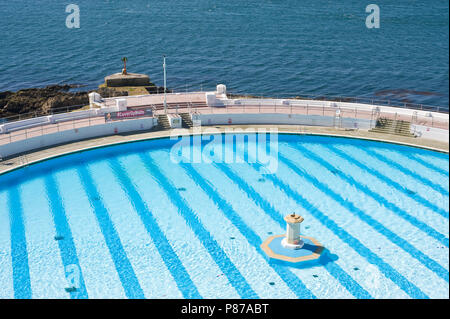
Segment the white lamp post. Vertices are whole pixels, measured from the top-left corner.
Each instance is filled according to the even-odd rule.
[[[285,216],[285,220],[287,223],[287,228],[286,237],[282,241],[282,246],[289,249],[298,249],[302,248],[304,243],[301,239],[300,234],[300,225],[303,221],[305,219],[301,216],[293,213],[293,214]]]
[[[164,110],[166,114],[167,112],[167,107],[166,90],[166,68],[165,55],[163,55],[163,63],[164,79]]]

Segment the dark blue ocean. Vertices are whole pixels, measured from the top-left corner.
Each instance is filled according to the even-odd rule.
[[[225,83],[230,91],[269,95],[309,95],[352,96],[386,98],[449,107],[449,2],[445,0],[398,0],[394,1],[328,0],[248,0],[244,1],[178,0],[161,1],[87,0],[60,1],[56,0],[0,0],[0,91],[62,83],[81,84],[90,89],[101,83],[106,75],[120,71],[122,67],[121,56],[128,56],[128,71],[149,74],[156,85],[163,85],[162,55],[167,54],[168,87],[182,89],[211,89],[218,83]],[[365,7],[375,2],[381,9],[380,29],[368,29],[365,24],[366,16]],[[80,29],[68,29],[65,24],[67,14],[64,9],[72,2],[80,7]]]

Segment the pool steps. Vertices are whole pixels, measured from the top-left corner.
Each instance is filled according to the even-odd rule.
[[[376,123],[376,127],[368,131],[373,132],[398,135],[403,136],[412,137],[415,135],[411,134],[410,129],[411,123],[407,121],[401,120],[394,120],[386,118],[379,118]]]

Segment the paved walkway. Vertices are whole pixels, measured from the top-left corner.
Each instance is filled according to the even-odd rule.
[[[247,106],[210,107],[190,108],[180,108],[176,110],[172,109],[169,113],[176,113],[191,112],[199,114],[271,114],[275,113],[280,114],[289,114],[308,115],[329,116],[334,117],[336,114],[336,109],[327,107],[301,107],[297,106],[292,108],[288,106],[279,106],[275,107],[271,106],[245,105]],[[80,128],[93,125],[97,125],[106,123],[104,117],[94,117],[83,119],[66,121],[55,124],[48,124],[27,129],[14,131],[8,134],[0,134],[0,145],[25,139],[66,130]],[[374,116],[371,111],[346,108],[341,110],[341,118],[350,118],[372,120]],[[432,123],[432,119],[422,118],[413,124],[425,125],[448,130],[448,122],[437,122],[436,120]],[[382,117],[413,122],[411,117],[404,115],[396,115],[393,113],[383,113]],[[156,115],[165,113],[161,110],[157,110],[155,114]]]
[[[87,149],[126,142],[165,137],[169,137],[175,130],[167,131],[156,131],[132,134],[121,134],[98,138],[89,139],[33,151],[14,157],[5,160],[0,162],[0,174],[17,168],[26,165],[53,157]],[[225,126],[203,126],[200,131],[213,128],[217,128],[221,133],[231,128],[239,128],[243,129],[248,128],[263,128],[269,130],[272,128],[277,128],[279,132],[306,134],[318,134],[336,136],[340,136],[360,138],[399,143],[438,150],[444,152],[449,152],[449,144],[442,142],[420,138],[406,137],[394,135],[376,133],[360,130],[355,131],[351,130],[325,127],[290,125],[229,125]],[[192,134],[193,129],[189,130]]]

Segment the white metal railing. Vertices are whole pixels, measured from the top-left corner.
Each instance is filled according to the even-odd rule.
[[[376,106],[385,106],[417,110],[449,114],[449,106],[440,106],[416,103],[408,102],[392,99],[382,99],[374,97],[354,97],[330,95],[301,94],[289,92],[285,93],[281,92],[273,95],[269,95],[262,93],[250,93],[228,92],[227,95],[229,99],[236,99],[240,98],[249,99],[270,99],[270,98],[279,100],[282,99],[309,100],[335,102],[341,102],[365,104]]]
[[[238,113],[247,114],[268,114],[272,113],[304,115],[310,116],[312,115],[338,118],[369,120],[372,128],[378,118],[385,118],[408,121],[413,124],[448,130],[449,126],[448,115],[444,114],[437,116],[427,112],[420,112],[412,110],[398,110],[394,108],[382,108],[378,107],[351,106],[351,103],[338,104],[331,101],[314,101],[313,105],[306,101],[298,101],[290,100],[289,103],[284,103],[282,99],[271,104],[250,102],[241,99],[240,103],[235,103],[217,107],[213,106],[208,106],[198,107],[194,104],[188,103],[168,109],[168,114],[188,113],[193,114],[234,114]],[[13,131],[0,134],[0,146],[6,144],[34,137],[72,129],[78,129],[96,125],[105,124],[104,112],[98,109],[98,112],[86,112],[84,117],[79,117],[75,116],[64,119],[64,117],[59,121],[48,122],[44,124],[40,124],[34,127],[27,127]],[[153,118],[160,114],[164,114],[164,110],[150,106],[154,109]],[[121,119],[120,121],[127,121],[131,119]]]
[[[280,92],[275,94],[259,93],[250,93],[246,92],[231,91],[226,94],[230,100],[242,98],[247,99],[256,99],[263,100],[274,99],[278,100],[283,99],[288,99],[297,101],[312,100],[319,102],[331,102],[352,103],[365,104],[375,106],[385,106],[416,110],[449,114],[449,106],[438,106],[408,102],[404,102],[397,100],[381,99],[373,97],[352,97],[328,95],[301,94],[297,92]],[[61,113],[66,113],[77,110],[86,105],[73,105],[52,109],[45,113],[37,111],[5,117],[0,117],[0,125],[6,123],[27,119]],[[198,94],[215,91],[215,88],[208,91],[204,91],[204,86],[200,84],[196,86],[192,85],[182,86],[170,89],[168,95],[185,94]],[[115,98],[139,99],[143,96],[126,96],[124,97],[103,98],[104,101],[109,101],[110,106],[115,106]],[[161,94],[159,87],[156,87],[155,94],[150,94],[150,96]]]

